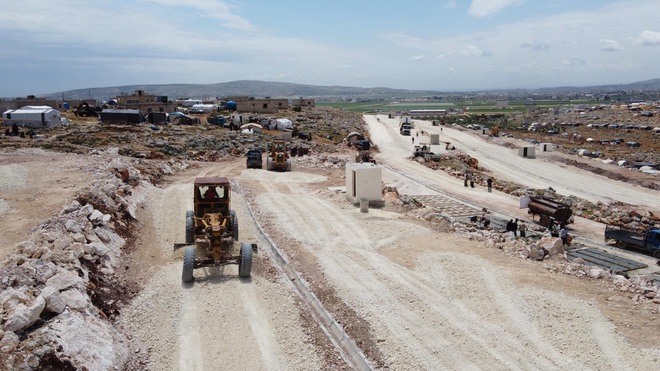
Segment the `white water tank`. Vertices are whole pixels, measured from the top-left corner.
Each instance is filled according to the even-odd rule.
[[[370,163],[346,163],[346,195],[348,200],[354,204],[359,204],[361,199],[367,199],[370,205],[382,205],[382,168],[378,165]]]

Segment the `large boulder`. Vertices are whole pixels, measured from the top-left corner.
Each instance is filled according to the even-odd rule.
[[[51,286],[45,287],[41,294],[46,301],[46,305],[45,309],[47,312],[60,313],[64,311],[66,307],[66,303],[59,290]]]
[[[5,332],[0,342],[0,353],[7,354],[15,350],[20,341],[19,337],[13,332]]]
[[[78,222],[72,219],[70,219],[65,222],[65,226],[66,230],[72,233],[78,233],[82,232],[82,228]]]
[[[103,216],[104,214],[98,210],[94,210],[88,217],[89,221],[92,222],[93,225],[100,225],[102,222]]]
[[[124,364],[128,358],[128,351],[125,338],[114,329],[110,323],[100,320],[97,316],[93,316],[77,311],[65,310],[39,332],[48,333],[60,350],[59,354],[68,359],[76,368],[92,370],[113,370],[118,365]]]
[[[46,281],[46,286],[50,286],[60,291],[65,290],[71,287],[75,287],[84,288],[83,280],[76,273],[64,270],[61,270],[60,272],[52,277]]]
[[[35,252],[37,248],[36,244],[32,241],[22,241],[16,245],[16,248],[19,253],[22,253],[28,256],[31,256]]]
[[[21,304],[23,303],[18,304],[8,316],[3,326],[3,330],[13,332],[27,328],[36,322],[39,318],[45,306],[46,302],[42,296],[37,296],[33,302],[29,305]]]
[[[530,246],[529,257],[530,259],[540,261],[544,259],[546,252],[542,247],[536,245],[532,245]]]
[[[552,257],[562,254],[561,255],[565,252],[561,238],[551,237],[544,237],[538,242],[540,246],[547,250],[549,255]]]

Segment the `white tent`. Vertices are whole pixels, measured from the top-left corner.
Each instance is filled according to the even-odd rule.
[[[195,104],[190,108],[190,112],[197,113],[210,113],[215,110],[217,110],[218,106],[214,104]]]
[[[364,138],[364,136],[357,132],[352,132],[347,135],[346,139],[351,142],[355,142],[358,140],[363,140]]]
[[[262,127],[261,125],[254,123],[246,123],[248,124],[241,125],[240,128],[244,133],[246,129],[247,130],[250,132],[261,132],[263,128]]]
[[[276,126],[277,130],[282,130],[293,129],[293,125],[290,119],[277,119],[276,122]]]
[[[27,106],[14,110],[8,110],[3,113],[4,126],[11,126],[15,124],[21,127],[38,128],[50,128],[62,126],[62,120],[60,114],[60,112],[47,106]]]

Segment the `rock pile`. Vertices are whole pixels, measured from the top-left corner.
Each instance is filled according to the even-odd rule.
[[[489,230],[478,229],[472,225],[461,222],[453,222],[451,226],[452,231],[459,233],[473,240],[483,241],[486,247],[499,249],[510,256],[537,261],[546,261],[550,259],[559,267],[554,271],[589,279],[602,279],[610,281],[618,287],[620,291],[632,294],[632,300],[636,302],[651,301],[656,304],[660,304],[660,288],[654,284],[653,277],[649,275],[627,278],[622,275],[617,275],[608,270],[599,267],[589,266],[580,258],[568,261],[561,239],[545,235],[539,239],[525,238],[515,238],[511,232],[505,233],[500,233]]]
[[[1,368],[20,370],[42,369],[50,367],[60,368],[105,370],[127,363],[129,355],[129,343],[126,336],[112,322],[131,292],[122,278],[114,273],[121,264],[122,251],[131,240],[130,221],[137,218],[136,209],[144,198],[155,177],[188,166],[183,163],[150,164],[141,160],[108,157],[96,152],[101,170],[95,171],[96,181],[57,215],[45,220],[30,232],[30,238],[17,244],[15,253],[7,258],[0,269],[0,352],[4,355]]]

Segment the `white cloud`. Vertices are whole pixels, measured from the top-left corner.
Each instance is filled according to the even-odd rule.
[[[490,16],[494,14],[507,7],[513,6],[521,4],[525,0],[473,0],[468,11],[469,15],[479,18]]]
[[[443,6],[443,9],[448,10],[448,9],[452,9],[457,7],[457,1],[455,0],[449,0],[451,1],[447,1]]]
[[[351,68],[347,65],[343,64],[341,65],[337,65],[336,68],[339,69],[346,69]]]
[[[624,48],[620,46],[617,41],[608,39],[601,39],[600,42],[600,49],[606,51],[615,51],[623,49]]]
[[[256,27],[250,23],[247,19],[241,17],[233,14],[231,7],[224,1],[210,0],[187,0],[183,2],[179,0],[138,0],[142,2],[153,3],[164,6],[173,7],[192,8],[198,11],[196,15],[221,21],[221,22],[224,27],[245,31],[255,31]]]
[[[543,42],[538,41],[535,41],[531,42],[525,42],[520,45],[523,48],[529,49],[533,51],[536,51],[547,50],[550,48],[549,45]]]
[[[410,58],[413,60],[421,60],[425,58],[425,55],[415,55]]]
[[[577,58],[573,58],[570,60],[564,60],[562,61],[562,65],[567,66],[583,66],[587,65],[587,60],[584,58],[579,58],[575,57]]]
[[[467,45],[460,53],[460,54],[466,56],[483,57],[487,57],[492,56],[493,52],[489,50],[483,50],[473,45]]]
[[[636,40],[636,44],[647,46],[660,45],[660,32],[650,31],[651,30],[646,30],[641,32]]]

